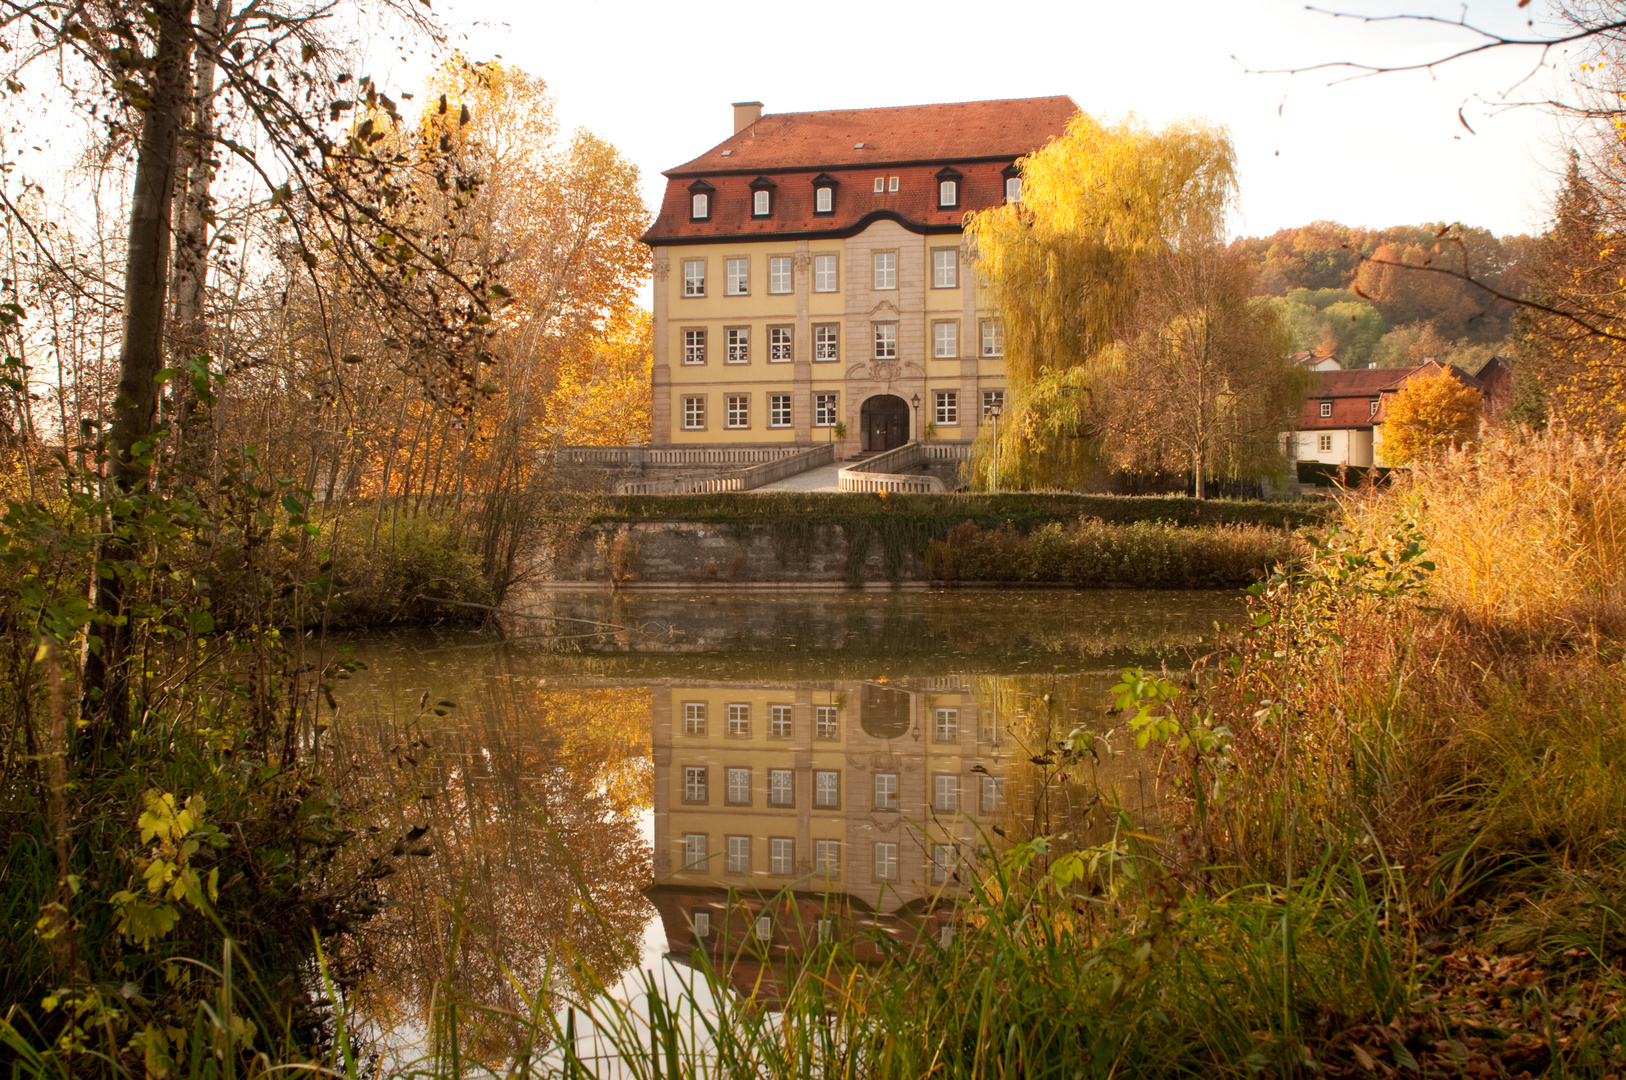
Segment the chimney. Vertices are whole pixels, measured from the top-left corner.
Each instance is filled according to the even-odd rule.
[[[763,103],[759,101],[752,101],[748,102],[737,102],[732,104],[734,120],[734,134],[738,133],[756,122],[762,114]]]

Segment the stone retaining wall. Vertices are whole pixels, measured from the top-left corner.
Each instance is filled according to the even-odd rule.
[[[550,582],[618,582],[626,585],[721,582],[800,583],[844,584],[854,581],[848,570],[849,544],[843,526],[832,524],[814,531],[792,551],[765,529],[702,523],[656,521],[625,524],[607,523],[589,525],[578,537],[554,552],[545,576]],[[874,543],[858,569],[858,580],[887,580],[881,545]],[[898,580],[919,580],[921,569],[920,553],[906,553]]]

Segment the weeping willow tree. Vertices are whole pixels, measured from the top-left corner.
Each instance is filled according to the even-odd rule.
[[[1172,251],[1217,246],[1236,193],[1234,151],[1226,131],[1187,120],[1153,132],[1133,120],[1107,127],[1080,112],[1062,136],[1022,161],[1023,200],[974,214],[967,224],[981,279],[989,283],[990,300],[1003,322],[1008,391],[1002,418],[980,432],[970,470],[976,487],[1079,487],[1106,465],[1099,419],[1105,382],[1124,369],[1134,313],[1154,278],[1153,268]]]

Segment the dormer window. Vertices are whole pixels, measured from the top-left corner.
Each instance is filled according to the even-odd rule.
[[[822,216],[834,213],[835,190],[839,182],[828,173],[822,173],[813,180],[815,195],[814,213]]]
[[[774,192],[777,185],[766,176],[760,175],[749,184],[752,190],[752,218],[765,218],[771,216]]]
[[[698,222],[709,220],[710,214],[711,199],[716,189],[705,180],[697,180],[688,187],[691,194],[691,221]]]
[[[1008,204],[1020,203],[1022,199],[1022,181],[1019,167],[1014,163],[1001,171],[1004,178],[1004,201]]]
[[[959,201],[959,183],[962,177],[958,171],[952,168],[944,168],[936,174],[938,196],[937,206],[940,210],[957,208]]]

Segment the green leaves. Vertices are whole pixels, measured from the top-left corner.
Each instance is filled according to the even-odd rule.
[[[132,860],[142,886],[118,891],[110,898],[116,909],[116,931],[145,950],[172,931],[181,918],[183,903],[199,911],[208,911],[208,905],[218,899],[219,867],[210,868],[205,880],[191,863],[205,844],[214,848],[224,848],[228,842],[219,829],[205,821],[206,802],[200,794],[191,796],[179,807],[173,794],[151,789],[143,794],[143,810],[136,821],[142,845],[150,845],[150,855]]]

